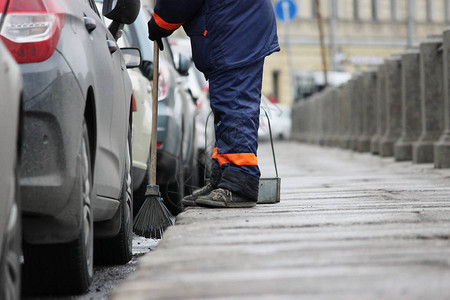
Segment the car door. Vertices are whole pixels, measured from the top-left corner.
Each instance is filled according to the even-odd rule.
[[[88,32],[90,39],[86,49],[91,65],[96,67],[89,68],[92,79],[93,91],[95,99],[97,138],[97,146],[94,178],[97,194],[104,197],[118,199],[120,192],[122,179],[125,162],[124,158],[126,149],[128,117],[130,99],[125,94],[124,80],[129,79],[126,74],[126,66],[116,41],[103,22],[98,13],[95,3],[91,0],[78,0],[85,3],[82,9],[84,15],[82,19],[85,24],[94,24],[95,28]]]

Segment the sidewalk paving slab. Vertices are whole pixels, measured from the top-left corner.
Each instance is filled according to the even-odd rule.
[[[432,164],[396,163],[393,159],[329,148],[325,148],[293,142],[280,142],[275,145],[279,174],[281,178],[281,203],[260,205],[250,209],[221,209],[189,208],[177,217],[176,225],[168,228],[157,248],[140,258],[138,270],[110,294],[110,299],[366,299],[450,299],[450,170],[434,169]],[[269,143],[261,143],[258,155],[263,176],[272,177],[274,173]]]

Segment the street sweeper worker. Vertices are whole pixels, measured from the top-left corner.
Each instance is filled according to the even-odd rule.
[[[215,142],[212,158],[212,167],[209,184],[187,196],[182,201],[183,206],[226,207],[254,207],[257,201],[260,175],[257,158],[259,117],[264,57],[279,50],[275,16],[270,0],[157,0],[151,19],[148,23],[149,39],[157,42],[160,49],[164,50],[161,38],[168,36],[181,25],[190,38],[194,63],[209,81],[211,108],[214,114]]]

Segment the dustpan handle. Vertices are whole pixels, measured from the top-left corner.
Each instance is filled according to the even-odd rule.
[[[276,177],[278,177],[278,173],[276,159],[274,148],[272,133],[271,127],[271,123],[267,112],[265,108],[261,106],[261,107],[263,110],[268,121],[269,129],[269,133],[271,145],[272,152]]]

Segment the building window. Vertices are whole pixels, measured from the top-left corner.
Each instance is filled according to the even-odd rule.
[[[390,3],[391,20],[395,21],[398,20],[398,1],[396,0],[391,0]]]
[[[317,5],[316,0],[312,0],[311,3],[311,8],[312,18],[316,18],[317,16]]]
[[[330,13],[329,11],[330,17],[337,19],[339,18],[339,10],[338,1],[340,0],[330,0]]]
[[[450,0],[444,0],[444,19],[446,23],[450,23]]]
[[[359,0],[353,0],[353,18],[356,20],[360,20],[360,9]]]
[[[431,0],[426,0],[426,21],[429,22],[433,22],[433,1]]]
[[[371,8],[372,16],[372,20],[376,21],[379,20],[379,15],[378,0],[371,0]]]

